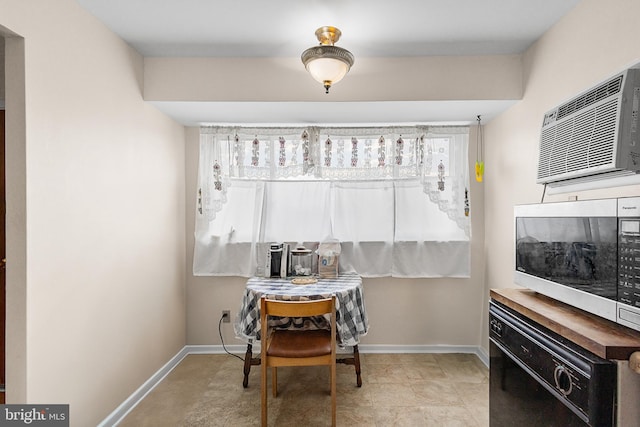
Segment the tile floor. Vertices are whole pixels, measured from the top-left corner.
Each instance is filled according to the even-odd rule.
[[[337,366],[337,426],[388,426],[489,427],[488,368],[473,354],[361,354],[363,386],[357,388],[354,367],[341,364]],[[260,366],[253,366],[249,378],[249,388],[242,388],[242,361],[230,355],[189,355],[141,402],[119,423],[118,427],[203,426],[224,426],[235,427],[260,425]],[[330,426],[329,372],[327,367],[293,368],[278,369],[278,398],[269,395],[269,426]]]

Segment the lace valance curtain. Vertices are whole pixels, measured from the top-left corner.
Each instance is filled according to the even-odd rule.
[[[468,127],[444,127],[408,126],[375,128],[299,127],[284,128],[202,127],[201,132],[194,262],[194,275],[250,275],[260,274],[264,255],[270,242],[304,243],[308,246],[329,238],[338,238],[342,245],[340,268],[368,276],[427,277],[469,277],[469,209],[468,190]]]

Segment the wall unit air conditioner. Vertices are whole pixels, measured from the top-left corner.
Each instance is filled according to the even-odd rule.
[[[631,68],[622,72],[553,109],[545,114],[540,138],[537,183],[559,186],[583,181],[604,179],[637,174],[640,169],[640,143],[638,131],[638,117],[640,106],[640,69]]]

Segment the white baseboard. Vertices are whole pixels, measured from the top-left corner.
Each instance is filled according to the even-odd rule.
[[[490,357],[488,353],[487,354],[487,350],[481,347],[477,347],[477,351],[476,354],[486,367],[489,368],[490,364]]]
[[[100,423],[97,427],[108,427],[117,426],[128,413],[147,395],[189,354],[225,354],[226,352],[222,345],[186,345],[161,368]],[[480,347],[468,346],[424,345],[359,345],[359,352],[365,354],[422,353],[459,353],[474,354],[488,367],[490,362],[486,350]],[[227,345],[226,349],[233,354],[244,355],[247,349],[246,345]],[[259,343],[254,349],[254,354],[259,353]],[[345,349],[338,352],[346,354],[351,352]]]
[[[475,346],[430,345],[362,345],[358,345],[360,353],[378,354],[411,353],[457,353],[474,354],[478,356],[484,364],[488,366],[488,357],[486,352],[483,348]],[[187,345],[185,348],[188,354],[224,354],[225,352],[221,345]],[[247,345],[225,345],[226,349],[230,352],[237,355],[242,355],[246,353]],[[259,353],[260,349],[260,344],[258,343],[253,345],[253,355]],[[351,348],[337,350],[339,354],[351,354]]]
[[[133,393],[98,425],[98,427],[111,427],[116,425],[149,393],[179,364],[181,360],[189,354],[187,345],[185,346],[173,357]]]
[[[488,369],[489,366],[489,359],[486,351],[482,347],[474,346],[462,346],[440,345],[411,345],[407,346],[385,345],[360,345],[359,349],[361,353],[379,354],[390,353],[456,353],[473,354],[477,356]]]

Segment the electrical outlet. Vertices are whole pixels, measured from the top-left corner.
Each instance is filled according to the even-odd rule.
[[[222,311],[223,323],[230,323],[230,310],[224,310]]]

